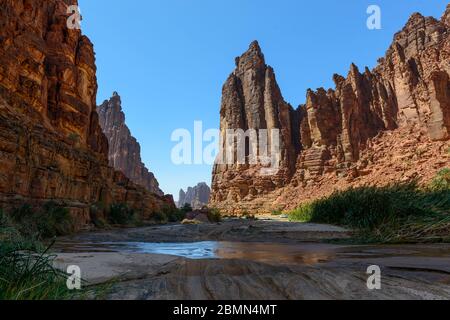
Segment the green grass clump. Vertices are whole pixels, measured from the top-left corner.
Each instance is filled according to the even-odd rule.
[[[56,257],[48,254],[48,249],[40,249],[40,245],[35,242],[25,241],[2,241],[0,244],[0,300],[42,300],[69,299],[74,297],[75,292],[68,290],[66,285],[67,275],[54,267],[53,262]]]
[[[167,218],[168,221],[171,222],[178,222],[184,220],[188,212],[193,211],[188,209],[190,208],[179,209],[174,207],[172,207],[167,206],[163,208],[163,212]]]
[[[179,209],[186,214],[193,211],[193,209],[191,205],[187,203],[181,208]]]
[[[430,186],[433,190],[438,190],[449,189],[450,187],[450,168],[445,168],[438,172],[438,173],[434,179],[433,180]]]
[[[64,271],[55,268],[55,256],[49,252],[53,243],[49,245],[42,244],[46,238],[63,233],[72,228],[68,212],[52,203],[48,203],[41,208],[33,210],[29,205],[20,207],[8,214],[0,210],[0,300],[55,300],[97,298],[106,293],[109,288],[103,285],[94,287],[84,288],[80,291],[68,289],[66,283],[68,276]],[[39,221],[39,219],[48,219],[48,221]]]
[[[131,208],[130,208],[125,204],[114,204],[111,205],[108,217],[110,223],[114,225],[124,225],[122,226],[131,225],[140,225],[140,219],[137,213]]]
[[[71,222],[68,212],[52,203],[48,203],[38,210],[33,210],[30,205],[25,205],[12,211],[11,214],[6,214],[0,209],[0,300],[38,300],[69,299],[75,294],[67,289],[66,283],[67,275],[55,268],[53,264],[55,257],[47,253],[50,247],[45,248],[40,240],[49,237],[62,233],[71,228]]]
[[[15,209],[10,213],[9,218],[14,226],[15,225],[19,233],[27,237],[45,238],[49,238],[57,236],[70,234],[75,230],[74,222],[67,208],[60,206],[53,202],[49,202],[38,208],[34,208],[27,204]]]
[[[102,202],[98,202],[96,203],[91,205],[89,210],[90,218],[95,227],[102,229],[106,229],[106,228],[110,227],[108,222],[106,218],[105,217],[105,206]]]
[[[108,294],[113,284],[107,283],[90,287],[83,285],[81,290],[69,290],[67,287],[67,280],[69,275],[55,267],[55,262],[56,256],[49,253],[52,244],[45,247],[42,243],[37,241],[19,237],[5,241],[0,241],[0,300],[49,300],[92,299],[101,299]]]
[[[433,182],[431,186],[426,188],[418,187],[416,183],[397,184],[384,187],[368,187],[352,188],[345,191],[336,192],[328,197],[304,204],[289,214],[290,220],[295,221],[322,223],[345,226],[356,230],[357,235],[362,241],[377,242],[427,242],[450,241],[450,188],[444,183],[437,183]],[[439,174],[437,178],[441,179],[445,175]]]
[[[178,222],[179,222],[185,219],[187,213],[193,210],[185,205],[183,208],[179,209],[168,205],[164,205],[161,209],[161,210],[153,214],[152,219],[159,223]]]
[[[222,214],[219,209],[214,208],[207,210],[207,216],[209,221],[212,222],[218,223],[222,221]]]
[[[152,219],[157,223],[164,224],[169,222],[168,219],[167,215],[162,211],[157,211],[159,212],[156,212],[152,215]]]
[[[312,204],[308,203],[302,205],[288,214],[289,218],[290,221],[301,222],[308,222],[312,220],[312,215],[313,211]]]

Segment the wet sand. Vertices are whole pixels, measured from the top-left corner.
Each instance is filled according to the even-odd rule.
[[[350,236],[347,230],[332,226],[271,221],[241,221],[231,220],[220,224],[155,226],[143,228],[115,230],[84,234],[59,239],[55,248],[58,253],[57,263],[63,269],[72,264],[80,265],[83,277],[91,285],[113,280],[115,284],[106,298],[113,299],[229,299],[234,300],[269,299],[450,299],[450,245],[417,245],[371,246],[337,245],[321,242],[326,239],[341,239]],[[382,290],[368,290],[366,269],[371,265],[379,265],[382,271]]]

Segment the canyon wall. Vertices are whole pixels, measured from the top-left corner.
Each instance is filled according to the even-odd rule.
[[[117,170],[122,172],[135,183],[143,187],[147,190],[160,196],[164,196],[164,193],[160,190],[158,182],[153,173],[147,169],[141,159],[141,150],[140,145],[132,135],[125,122],[125,115],[122,110],[121,99],[117,92],[114,92],[110,100],[104,101],[101,105],[96,108],[99,116],[100,125],[109,143],[109,150],[108,154],[109,164]]]
[[[257,42],[251,44],[249,50],[236,60],[236,68],[224,85],[220,114],[222,136],[229,129],[280,129],[280,169],[273,175],[263,175],[260,170],[266,166],[260,162],[253,164],[215,164],[213,171],[212,192],[210,206],[219,208],[225,212],[238,214],[244,212],[265,213],[275,210],[291,209],[306,201],[328,195],[336,190],[363,185],[383,185],[397,181],[408,181],[414,179],[425,184],[442,168],[450,164],[450,5],[441,20],[416,14],[412,15],[403,30],[396,34],[393,42],[375,69],[361,71],[353,63],[347,76],[334,75],[335,89],[307,90],[306,104],[294,109],[283,98],[277,83],[273,69],[265,63],[265,59]]]
[[[95,58],[92,44],[80,31],[67,29],[67,7],[77,3],[73,0],[0,0],[0,202],[2,209],[6,210],[27,203],[38,205],[50,200],[68,208],[79,226],[91,223],[90,207],[100,203],[107,209],[111,203],[125,203],[137,210],[146,218],[166,205],[174,206],[173,199],[153,194],[134,184],[122,174],[108,165],[108,142],[101,129],[96,108],[96,94],[97,88]]]
[[[195,210],[201,209],[208,204],[211,192],[210,188],[207,184],[203,182],[204,183],[199,183],[194,187],[188,187],[186,192],[182,189],[180,190],[178,204],[179,209],[185,205],[185,204],[189,204]]]

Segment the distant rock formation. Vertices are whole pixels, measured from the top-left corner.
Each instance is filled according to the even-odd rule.
[[[193,209],[200,209],[208,204],[211,192],[210,188],[205,182],[197,184],[198,185],[194,187],[189,187],[186,192],[181,188],[179,195],[178,207],[182,207],[186,204],[191,205]]]
[[[159,189],[159,184],[152,172],[147,169],[141,159],[141,152],[140,145],[132,135],[125,122],[125,115],[122,110],[121,103],[121,98],[115,91],[109,101],[107,100],[97,107],[97,111],[99,115],[99,121],[104,133],[108,140],[109,144],[109,152],[108,154],[109,164],[117,170],[122,172],[135,183],[158,195],[162,196],[165,194]]]
[[[69,209],[79,228],[91,222],[90,209],[94,204],[103,203],[104,212],[96,212],[107,216],[109,206],[114,203],[124,203],[139,212],[144,219],[150,217],[164,206],[174,206],[173,198],[150,193],[133,183],[121,173],[108,166],[108,142],[100,127],[95,105],[97,88],[95,59],[92,43],[78,30],[67,29],[68,1],[60,0],[35,0],[31,1],[1,0],[0,12],[0,208],[7,211],[27,203],[37,207],[51,200]],[[72,0],[69,5],[76,5],[78,1]]]
[[[383,185],[390,182],[417,179],[425,184],[438,170],[449,165],[450,115],[450,4],[441,20],[416,14],[412,15],[403,30],[395,35],[393,43],[374,70],[366,69],[361,73],[353,63],[347,76],[334,75],[335,89],[308,90],[306,104],[295,109],[285,102],[276,81],[273,69],[267,65],[258,43],[253,41],[248,51],[236,60],[236,68],[225,83],[220,114],[222,135],[228,129],[279,129],[281,155],[279,172],[266,177],[258,173],[263,164],[216,164],[213,171],[211,205],[230,213],[241,213],[245,211],[260,213],[295,207],[302,202],[330,194],[334,190],[366,184]]]

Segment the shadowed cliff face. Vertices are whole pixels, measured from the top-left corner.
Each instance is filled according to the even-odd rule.
[[[77,1],[49,0],[0,0],[0,204],[6,209],[28,202],[37,205],[52,199],[69,208],[80,226],[90,222],[90,206],[100,202],[107,208],[113,203],[126,203],[148,217],[164,204],[173,205],[173,201],[147,192],[129,181],[124,175],[108,166],[108,142],[101,130],[95,105],[97,88],[95,59],[92,43],[78,30],[68,30],[67,25],[67,5],[75,5]]]
[[[140,146],[136,139],[132,136],[129,129],[125,123],[125,115],[122,111],[120,96],[115,92],[110,100],[105,102],[97,108],[99,116],[100,124],[109,143],[109,151],[108,156],[110,165],[122,172],[135,183],[145,188],[151,192],[163,196],[164,194],[159,188],[159,184],[153,173],[146,168],[141,159],[141,151]]]
[[[263,55],[257,41],[251,44],[249,50],[236,60],[236,68],[224,85],[221,112],[221,132],[230,129],[280,129],[280,148],[281,154],[280,169],[276,175],[262,176],[258,174],[259,165],[215,165],[213,173],[211,205],[231,213],[250,211],[265,213],[269,211],[294,207],[301,202],[329,194],[334,190],[367,183],[381,185],[394,181],[405,181],[414,178],[425,183],[441,168],[450,163],[447,151],[450,138],[450,24],[450,5],[441,20],[416,14],[412,15],[403,30],[395,35],[393,43],[374,70],[365,69],[362,73],[353,63],[347,76],[334,75],[335,89],[308,90],[306,104],[294,109],[283,100],[272,68],[266,65]],[[410,166],[404,167],[405,160]]]

